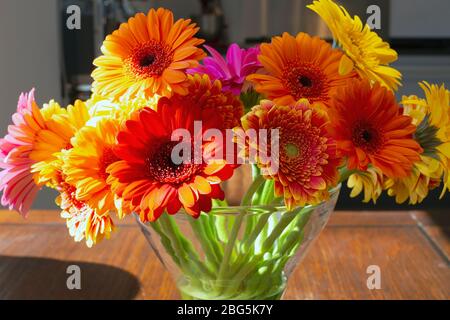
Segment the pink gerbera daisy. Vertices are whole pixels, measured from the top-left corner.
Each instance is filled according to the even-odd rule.
[[[224,90],[230,91],[235,95],[239,95],[241,91],[245,91],[244,85],[247,76],[254,73],[262,67],[257,57],[260,52],[259,47],[255,47],[247,49],[242,49],[236,44],[231,44],[228,49],[225,60],[220,53],[211,47],[205,45],[204,47],[207,49],[211,56],[204,59],[203,64],[196,68],[188,70],[188,73],[192,73],[207,74],[212,81],[217,80],[221,81]]]
[[[35,184],[31,170],[31,166],[35,163],[29,156],[33,147],[33,139],[36,132],[42,127],[44,122],[41,114],[35,102],[34,89],[27,93],[22,93],[19,98],[17,111],[12,117],[13,124],[8,127],[8,134],[2,139],[0,139],[0,168],[3,169],[0,173],[0,190],[3,194],[1,200],[1,204],[17,211],[26,216],[40,188]]]

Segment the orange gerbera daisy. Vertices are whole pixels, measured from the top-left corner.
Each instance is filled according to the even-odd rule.
[[[258,57],[267,74],[252,74],[247,78],[254,83],[257,91],[265,95],[279,105],[290,105],[302,98],[308,99],[311,104],[321,104],[329,107],[331,97],[336,88],[344,85],[348,79],[355,76],[354,71],[344,75],[339,74],[339,64],[344,54],[339,50],[333,49],[331,45],[317,37],[312,37],[304,33],[300,33],[295,37],[287,33],[283,33],[282,37],[273,37],[271,44],[261,44],[261,53]]]
[[[272,142],[268,143],[267,150],[259,150],[261,155],[269,154],[278,158],[278,167],[267,161],[259,161],[263,158],[258,156],[258,166],[263,169],[268,169],[261,171],[267,179],[274,179],[275,194],[278,198],[284,196],[286,205],[291,208],[297,205],[315,204],[327,197],[329,188],[335,186],[338,180],[338,173],[337,168],[341,162],[337,156],[335,142],[330,136],[326,129],[329,122],[325,113],[320,110],[311,108],[307,100],[303,100],[291,106],[279,106],[268,100],[263,100],[260,105],[254,107],[242,120],[244,130],[254,129],[257,133],[262,129],[267,129],[270,136],[267,142],[274,137],[270,135],[271,129],[279,129],[279,155],[273,153],[277,151],[271,149]],[[256,148],[260,148],[264,145],[259,142]]]
[[[93,92],[106,97],[111,97],[117,100],[122,97],[127,100],[142,96],[149,98],[156,94],[161,95],[169,95],[173,92],[186,93],[183,83],[186,79],[186,69],[198,66],[198,62],[206,55],[203,50],[196,48],[205,41],[194,37],[199,28],[189,20],[180,19],[174,23],[173,12],[162,8],[157,10],[151,9],[147,16],[141,13],[130,19],[105,39],[102,48],[103,55],[94,61],[94,65],[97,66],[92,75],[94,79]]]
[[[233,128],[240,125],[240,119],[243,115],[244,108],[239,98],[235,96],[230,92],[226,91],[222,91],[222,85],[219,80],[211,81],[208,75],[202,75],[196,74],[188,76],[187,87],[188,94],[186,95],[175,94],[170,98],[161,98],[158,105],[169,104],[191,106],[191,107],[198,106],[205,112],[208,113],[214,113],[221,117],[221,128],[226,129]]]
[[[77,200],[75,196],[76,190],[74,187],[64,181],[60,181],[58,188],[60,194],[56,200],[56,203],[62,208],[61,217],[66,219],[69,233],[77,242],[86,239],[87,246],[90,247],[99,242],[104,238],[109,239],[111,234],[115,229],[113,221],[108,212],[100,214],[84,202]]]
[[[183,207],[188,214],[198,218],[201,211],[208,212],[211,208],[212,203],[211,199],[224,199],[224,194],[219,185],[220,182],[228,179],[232,176],[233,168],[224,161],[219,159],[212,161],[212,156],[217,155],[209,151],[213,150],[220,152],[221,148],[220,141],[203,141],[202,137],[204,131],[210,128],[219,128],[220,118],[210,114],[206,117],[202,117],[202,109],[197,105],[184,104],[181,99],[180,104],[166,104],[158,107],[157,111],[147,108],[137,111],[132,120],[128,120],[117,136],[118,145],[114,152],[121,160],[110,165],[106,170],[110,174],[108,181],[112,186],[113,191],[130,206],[131,211],[138,212],[142,221],[155,221],[165,210],[170,214],[175,214]],[[171,140],[172,133],[178,129],[183,129],[190,133],[191,141],[182,141],[189,143],[190,154],[195,155],[190,157],[184,152],[182,162],[176,163],[172,158],[175,146],[179,146],[180,142]],[[202,121],[202,132],[195,132],[193,123],[197,120]],[[200,140],[202,144],[200,150],[192,149]],[[199,151],[201,156],[200,161],[192,161],[198,159]]]
[[[100,213],[104,213],[115,209],[121,217],[122,215],[122,206],[111,191],[110,185],[106,183],[108,176],[106,170],[109,165],[119,160],[114,154],[113,149],[116,144],[116,137],[119,131],[119,125],[118,121],[105,119],[97,123],[96,127],[91,127],[87,126],[81,129],[72,140],[73,148],[66,152],[64,156],[64,161],[63,170],[66,182],[76,187],[76,199],[85,202],[92,208],[96,209]]]
[[[366,170],[369,163],[380,169],[387,177],[406,177],[411,171],[414,163],[420,161],[420,155],[423,151],[419,144],[412,137],[416,129],[411,117],[403,115],[392,92],[376,83],[372,88],[369,80],[352,80],[348,86],[339,90],[333,100],[333,106],[330,110],[330,116],[333,120],[330,127],[333,136],[337,141],[338,150],[341,155],[349,157],[347,165],[349,169]]]

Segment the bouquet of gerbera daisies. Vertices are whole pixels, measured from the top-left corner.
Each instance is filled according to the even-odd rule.
[[[162,261],[175,276],[184,297],[210,299],[254,298],[258,299],[279,298],[284,290],[287,277],[325,224],[335,205],[341,183],[346,181],[354,197],[363,192],[365,201],[375,201],[384,190],[400,203],[408,200],[413,204],[422,201],[431,189],[443,185],[442,196],[449,187],[450,131],[449,91],[443,86],[421,83],[425,97],[410,96],[397,103],[394,94],[401,82],[401,73],[388,65],[397,59],[397,53],[356,16],[352,18],[347,11],[330,0],[318,0],[307,6],[321,16],[334,36],[333,46],[324,40],[304,33],[293,35],[286,33],[256,47],[244,49],[233,43],[224,56],[211,47],[204,45],[209,55],[200,47],[204,41],[195,37],[198,29],[190,20],[174,20],[172,12],[163,8],[136,15],[106,38],[102,47],[103,54],[94,61],[92,96],[88,101],[77,101],[63,109],[55,100],[38,107],[34,90],[21,95],[7,135],[0,142],[0,179],[1,203],[26,217],[39,190],[44,186],[56,189],[60,194],[57,199],[71,236],[92,246],[114,232],[114,215],[121,219],[134,214]],[[252,181],[239,206],[228,206],[223,184],[241,166],[252,166]]]

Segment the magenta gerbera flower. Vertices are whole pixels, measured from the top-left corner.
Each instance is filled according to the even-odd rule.
[[[40,188],[36,185],[31,172],[31,167],[35,162],[28,156],[32,150],[32,140],[35,130],[41,126],[42,120],[39,110],[35,104],[34,93],[34,89],[27,94],[22,92],[18,102],[17,111],[12,118],[13,124],[8,127],[8,134],[2,139],[0,139],[0,170],[0,190],[3,194],[1,200],[1,204],[17,211],[26,216]]]
[[[242,49],[235,43],[230,45],[227,51],[226,58],[225,60],[220,53],[211,47],[205,45],[204,47],[207,49],[211,56],[204,59],[203,64],[196,68],[188,70],[188,73],[192,73],[207,74],[211,80],[221,80],[224,90],[230,91],[235,95],[239,95],[241,91],[245,91],[244,84],[247,76],[254,73],[262,67],[257,57],[260,52],[259,47],[254,47],[247,49]]]

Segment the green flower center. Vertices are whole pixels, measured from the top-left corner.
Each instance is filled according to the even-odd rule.
[[[284,146],[286,154],[289,158],[294,158],[299,156],[300,152],[298,146],[292,143],[288,143]]]

